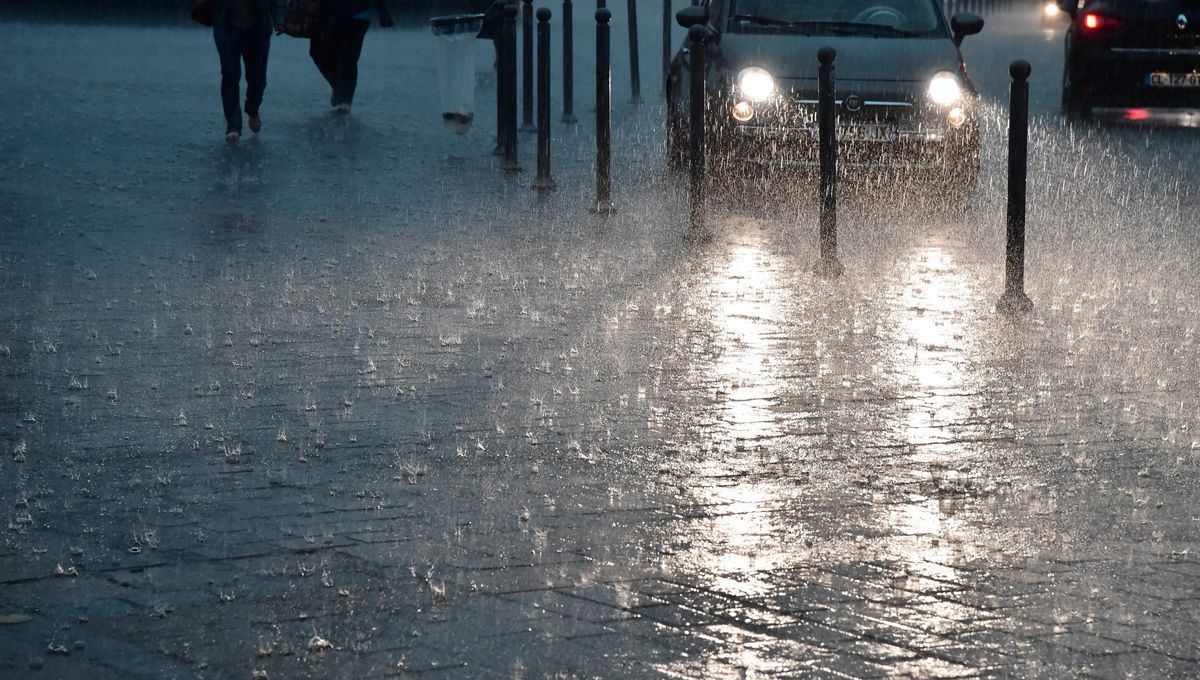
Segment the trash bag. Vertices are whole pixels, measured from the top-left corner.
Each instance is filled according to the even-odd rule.
[[[475,62],[475,37],[481,26],[483,15],[471,14],[436,17],[431,20],[431,29],[438,38],[438,75],[443,121],[449,130],[457,134],[465,134],[472,125],[474,114]]]

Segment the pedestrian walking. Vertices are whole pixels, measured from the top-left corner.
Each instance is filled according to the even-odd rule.
[[[263,126],[260,110],[266,85],[267,66],[272,28],[281,32],[285,0],[214,0],[212,7],[213,34],[220,61],[222,106],[226,122],[226,142],[238,142],[242,133],[242,110],[240,100],[240,87],[243,63],[245,68],[246,94],[244,106],[250,130],[257,134]]]
[[[357,85],[358,73],[358,63],[364,39],[370,23],[370,10],[371,0],[322,0],[319,11],[319,21],[316,31],[310,40],[310,57],[332,89],[330,104],[340,113],[349,113]],[[374,0],[381,27],[390,27],[393,22],[385,0]]]

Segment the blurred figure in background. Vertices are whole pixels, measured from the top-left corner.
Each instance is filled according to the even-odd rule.
[[[220,60],[222,105],[226,121],[226,142],[237,142],[242,134],[242,110],[240,104],[240,85],[243,62],[245,67],[246,88],[245,111],[251,132],[258,133],[262,126],[260,110],[266,85],[267,66],[272,27],[279,31],[283,20],[285,0],[214,0],[212,14],[214,39]]]
[[[310,41],[310,57],[332,89],[330,103],[339,113],[349,113],[357,85],[359,59],[364,39],[369,26],[371,0],[322,0],[319,12],[319,26]],[[390,27],[393,23],[389,8],[384,0],[373,0],[382,27]]]

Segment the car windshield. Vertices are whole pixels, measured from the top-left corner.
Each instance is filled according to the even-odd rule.
[[[730,0],[731,29],[739,31],[772,30],[811,34],[925,36],[938,32],[940,23],[932,0],[845,0],[833,2],[826,0]]]

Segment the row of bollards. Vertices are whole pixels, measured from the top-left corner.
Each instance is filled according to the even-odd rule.
[[[522,41],[523,57],[522,64],[523,122],[520,129],[527,132],[533,131],[534,101],[534,53],[532,0],[519,0],[521,9],[515,11],[522,17]],[[565,123],[577,123],[573,110],[573,74],[574,70],[573,27],[573,0],[563,0],[562,13],[563,112],[561,121]],[[630,61],[631,101],[641,102],[640,64],[636,0],[627,0]],[[670,0],[664,0],[664,83],[667,64],[670,59]],[[500,91],[507,76],[502,73],[498,80],[498,103],[502,100]],[[606,9],[606,0],[597,0],[597,9]],[[498,155],[503,146],[503,142],[498,142]],[[511,39],[502,35],[501,41]],[[511,78],[516,78],[515,68]]]
[[[1006,219],[1005,288],[996,308],[1005,313],[1024,313],[1034,306],[1024,291],[1025,229],[1028,146],[1028,78],[1032,69],[1025,60],[1011,63],[1010,118],[1008,140],[1008,189]],[[818,146],[819,256],[813,272],[822,278],[835,279],[845,272],[837,253],[837,117],[834,78],[835,49],[825,46],[818,51],[818,77],[817,114]],[[691,26],[688,35],[689,79],[689,219],[693,229],[704,227],[706,180],[706,56],[709,30],[702,25]],[[614,214],[611,177],[611,13],[600,0],[596,13],[596,198],[592,211],[604,215]],[[517,5],[506,5],[499,54],[498,103],[498,148],[503,148],[506,170],[520,170],[517,155],[516,26]],[[537,10],[537,87],[538,172],[534,187],[540,191],[554,190],[555,183],[550,174],[550,9]],[[564,121],[573,120],[570,69],[572,65],[571,0],[564,0]],[[531,97],[531,73],[525,76],[527,108]],[[636,64],[636,33],[631,33],[631,56]],[[634,80],[635,98],[641,84]],[[630,16],[636,12],[630,0]],[[532,0],[523,0],[527,10]],[[527,53],[533,41],[526,40]],[[669,12],[669,0],[663,4]]]

